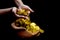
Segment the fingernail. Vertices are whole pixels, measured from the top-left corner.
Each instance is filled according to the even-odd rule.
[[[30,11],[27,12],[30,13]]]
[[[32,12],[34,12],[33,10]]]

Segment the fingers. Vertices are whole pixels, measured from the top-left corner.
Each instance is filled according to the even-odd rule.
[[[28,17],[21,15],[15,14],[15,16],[24,18],[29,19]]]
[[[19,27],[21,28],[20,29],[25,30],[27,29],[23,27]]]
[[[18,8],[22,8],[31,12],[34,12],[30,7],[26,5],[22,5],[22,6]]]
[[[28,6],[26,6],[22,8],[25,9],[31,12],[35,12]]]
[[[29,7],[27,7],[28,10],[32,12],[35,12]]]

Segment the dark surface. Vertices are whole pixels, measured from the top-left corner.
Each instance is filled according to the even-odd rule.
[[[36,22],[36,24],[40,26],[44,31],[45,29],[45,33],[40,35],[39,37],[33,38],[33,40],[40,40],[38,39],[43,40],[48,40],[48,5],[47,0],[29,0],[31,1],[27,0],[23,0],[23,2],[31,7],[35,12],[30,14],[31,20],[32,21]],[[17,40],[21,40],[19,39],[23,40],[17,36],[15,31],[17,31],[13,29],[10,24],[16,19],[16,18],[12,12],[8,13],[10,14],[0,15],[0,37],[1,39],[0,40],[6,39],[9,40],[9,39],[12,40],[12,39]],[[9,0],[0,0],[0,9],[10,7],[16,6],[13,1]],[[27,38],[26,40],[28,40]],[[30,38],[30,40],[31,40],[31,39]]]

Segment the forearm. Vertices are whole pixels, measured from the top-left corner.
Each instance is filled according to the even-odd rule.
[[[8,8],[4,9],[0,9],[0,15],[5,14],[7,12],[8,12],[12,10],[12,8]]]
[[[20,7],[22,4],[23,6],[23,4],[22,0],[14,0],[17,6]]]

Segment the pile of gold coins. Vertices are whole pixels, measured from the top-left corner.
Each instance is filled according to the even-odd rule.
[[[44,29],[43,31],[35,22],[31,22],[31,21],[25,18],[20,18],[18,19],[17,19],[15,23],[17,26],[21,27],[21,26],[26,28],[27,31],[34,33],[37,31],[41,32],[39,33],[44,33]],[[28,15],[27,11],[23,10],[19,11],[16,13],[19,15]],[[28,16],[27,17],[30,19]]]

